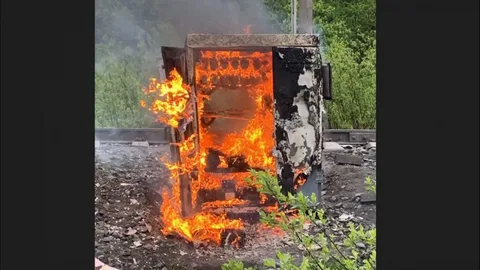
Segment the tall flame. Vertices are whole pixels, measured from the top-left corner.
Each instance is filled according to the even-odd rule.
[[[178,234],[190,241],[198,240],[203,241],[210,241],[221,244],[221,232],[228,228],[235,228],[242,229],[243,225],[240,220],[233,220],[227,219],[225,215],[215,215],[201,212],[190,218],[184,218],[181,216],[180,193],[179,175],[190,172],[198,165],[200,160],[197,155],[191,156],[191,153],[195,150],[194,136],[191,137],[177,145],[178,146],[182,163],[170,163],[163,159],[167,168],[171,171],[171,176],[175,181],[171,195],[168,191],[163,191],[163,201],[161,207],[162,218],[163,227],[162,232],[165,234]],[[149,110],[159,115],[158,121],[177,128],[181,118],[185,117],[184,113],[190,96],[190,88],[184,83],[182,77],[174,68],[171,72],[168,80],[160,83],[154,78],[150,80],[149,88],[143,88],[144,93],[153,97],[153,101],[150,105]],[[141,105],[146,108],[146,102],[142,100]]]
[[[248,172],[241,173],[209,174],[205,173],[208,150],[213,148],[229,157],[240,156],[244,157],[249,166],[271,171],[275,171],[275,161],[272,155],[274,147],[273,133],[274,133],[272,59],[271,52],[207,51],[201,51],[200,58],[195,67],[198,119],[203,118],[205,104],[209,99],[208,91],[216,88],[217,81],[228,78],[236,88],[246,91],[256,105],[251,117],[242,129],[222,137],[220,142],[216,134],[209,133],[209,128],[203,125],[199,125],[199,133],[177,144],[180,154],[181,163],[171,163],[163,159],[175,182],[171,192],[163,191],[163,202],[161,208],[163,228],[162,233],[167,234],[178,234],[190,241],[209,241],[220,244],[222,232],[228,229],[242,229],[244,225],[240,219],[229,219],[224,215],[217,215],[204,211],[212,207],[223,207],[244,205],[249,202],[237,199],[226,201],[211,202],[201,205],[202,211],[189,218],[182,217],[181,212],[179,176],[185,174],[196,173],[196,179],[191,181],[192,200],[195,207],[197,203],[197,195],[200,190],[212,190],[221,188],[223,180],[235,180],[237,190],[248,186],[244,179],[249,176]],[[177,129],[182,118],[188,117],[188,103],[191,96],[191,88],[184,83],[182,77],[177,71],[173,70],[165,82],[159,82],[155,79],[151,79],[149,86],[143,89],[146,95],[151,96],[153,101],[149,104],[149,110],[158,115],[158,120]],[[227,160],[222,155],[219,169],[228,167]],[[195,145],[196,135],[200,145],[197,153]],[[267,198],[262,194],[259,202],[264,203]],[[142,107],[147,107],[147,101],[141,101]]]

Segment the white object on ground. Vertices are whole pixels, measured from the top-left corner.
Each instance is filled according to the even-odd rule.
[[[97,269],[97,267],[102,267],[100,268],[98,269],[100,270],[120,270],[115,268],[114,268],[107,265],[102,262],[96,258],[95,259],[95,269]]]
[[[136,146],[147,147],[149,146],[149,143],[146,141],[134,141],[132,144],[132,146]]]
[[[338,152],[336,151],[343,152],[344,150],[344,148],[339,144],[335,142],[324,142],[323,144],[325,153],[326,152]]]
[[[376,142],[369,142],[366,146],[365,148],[368,149],[372,148],[376,148]]]
[[[350,214],[343,213],[339,218],[339,220],[343,222],[348,221],[352,219],[353,219],[354,216]]]

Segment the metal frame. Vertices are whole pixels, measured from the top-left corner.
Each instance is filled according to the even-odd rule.
[[[186,40],[186,56],[187,66],[188,82],[192,87],[194,83],[194,53],[194,49],[210,49],[220,48],[231,49],[237,47],[279,47],[283,46],[287,47],[291,46],[302,47],[318,47],[320,43],[319,35],[309,34],[291,35],[293,34],[232,34],[228,35],[208,34],[188,34]]]

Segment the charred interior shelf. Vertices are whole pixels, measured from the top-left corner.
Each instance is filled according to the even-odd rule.
[[[237,91],[242,90],[245,88],[251,88],[257,86],[262,83],[266,80],[266,74],[261,77],[241,78],[238,76],[227,77],[227,76],[218,77],[214,77],[210,80],[205,80],[201,78],[197,81],[197,86],[200,90],[204,88],[209,89],[213,87],[218,88],[215,90],[233,91]]]
[[[239,205],[241,206],[229,207],[225,207],[211,208],[203,210],[204,212],[213,214],[222,215],[226,215],[227,218],[234,219],[240,219],[243,221],[250,223],[256,223],[260,221],[260,216],[259,212],[262,210],[265,212],[271,212],[276,208],[273,206],[264,206],[266,205],[258,206],[247,206]]]
[[[259,168],[206,168],[204,171],[204,172],[214,174],[224,174],[239,173],[243,173],[248,172],[252,169],[258,171],[264,171],[263,169]]]
[[[228,212],[233,213],[248,213],[257,212],[260,210],[269,211],[273,210],[274,205],[256,205],[252,203],[253,204],[243,205],[224,206],[203,208],[202,210],[206,212],[219,214],[228,213]]]
[[[237,200],[232,203],[225,201],[219,200],[221,201],[216,201],[206,202],[202,204],[202,209],[205,210],[219,209],[219,208],[223,209],[224,207],[225,209],[232,208],[247,208],[245,209],[254,208],[259,208],[263,206],[258,203],[256,203],[252,201],[242,200]],[[238,202],[241,201],[243,202]]]
[[[223,111],[210,111],[204,112],[202,113],[202,117],[207,118],[224,118],[229,119],[244,120],[248,121],[253,120],[251,119],[253,118],[244,116],[250,114],[252,115],[256,112],[253,110],[225,110]]]
[[[262,205],[267,206],[271,206],[275,205],[276,200],[267,195],[267,199],[264,204],[260,204],[260,193],[256,190],[249,187],[234,190],[235,198],[232,200],[241,200],[249,202],[249,205],[254,206],[260,206]],[[199,190],[198,195],[199,200],[200,204],[224,201],[227,201],[225,189],[219,188],[217,189],[203,189]],[[232,203],[233,206],[236,207],[236,205]]]
[[[248,91],[248,89],[252,89],[259,84],[229,84],[225,85],[211,84],[198,84],[197,82],[197,88],[203,93],[209,95],[215,91],[223,91],[227,92],[236,91]]]

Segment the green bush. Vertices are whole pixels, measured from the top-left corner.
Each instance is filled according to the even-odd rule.
[[[333,100],[326,102],[327,111],[331,128],[350,129],[375,129],[376,125],[376,52],[375,46],[370,47],[360,62],[355,61],[355,55],[352,49],[347,46],[344,42],[335,39],[330,42],[326,56],[328,61],[332,64],[333,96]]]
[[[108,71],[102,72],[95,72],[95,127],[112,127],[125,128],[144,127],[149,121],[143,109],[139,106],[141,91],[141,85],[138,79],[131,71],[131,64],[125,61],[120,61],[107,67]]]
[[[222,265],[221,269],[224,270],[254,270],[254,268],[250,267],[245,267],[243,263],[243,262],[235,260],[229,260],[228,262],[223,265]]]
[[[340,246],[339,239],[330,231],[329,221],[314,195],[310,197],[304,195],[300,192],[296,195],[282,193],[277,178],[266,172],[251,171],[253,178],[246,181],[261,185],[260,192],[273,196],[280,205],[290,207],[299,211],[296,217],[288,216],[283,212],[273,213],[260,212],[261,222],[269,226],[281,228],[290,235],[293,240],[305,250],[305,254],[301,263],[296,263],[293,256],[288,253],[277,252],[277,258],[268,258],[264,260],[264,267],[284,270],[376,270],[376,229],[365,230],[363,226],[350,223],[345,229],[347,235]],[[223,265],[222,270],[244,270],[243,263],[231,260]],[[317,228],[318,233],[314,235],[305,232],[304,225],[307,221]],[[371,190],[375,183],[367,177],[367,189]]]

